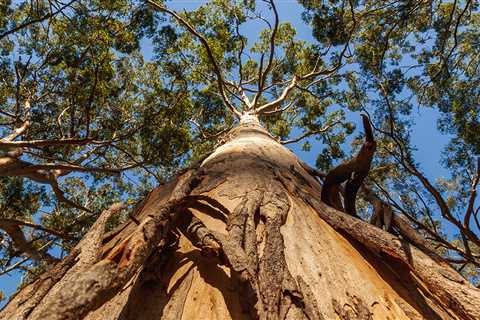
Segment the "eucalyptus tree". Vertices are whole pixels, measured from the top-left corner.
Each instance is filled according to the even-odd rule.
[[[21,75],[4,82],[5,99],[4,174],[17,189],[5,191],[5,209],[33,197],[37,202],[25,207],[30,218],[49,205],[49,194],[32,182],[48,183],[56,196],[55,211],[42,217],[42,224],[17,219],[3,220],[17,254],[52,265],[20,290],[0,313],[4,319],[257,319],[422,319],[479,319],[480,290],[473,286],[478,268],[478,231],[471,223],[478,215],[476,193],[480,172],[472,173],[470,195],[462,189],[453,202],[443,199],[450,192],[430,182],[414,160],[410,115],[413,105],[433,104],[454,120],[441,127],[454,134],[456,143],[448,150],[457,156],[446,161],[456,182],[467,182],[463,171],[476,147],[475,118],[462,120],[473,108],[475,87],[468,88],[465,73],[476,78],[474,50],[457,56],[456,49],[473,45],[478,14],[472,2],[448,4],[434,2],[302,1],[305,21],[311,23],[316,43],[298,39],[293,25],[280,19],[276,2],[214,0],[190,11],[176,11],[172,5],[151,0],[141,3],[78,0],[70,3],[45,2],[41,14],[26,5],[6,5],[4,11],[22,21],[5,27],[4,37],[19,37],[6,43],[5,75]],[[302,146],[307,151],[313,142],[324,146],[313,169],[282,145],[311,139]],[[58,243],[69,255],[54,265],[55,255],[21,233],[28,227]],[[352,140],[354,155],[347,155],[342,146],[356,127],[346,120],[346,112],[363,111],[361,135]],[[152,178],[161,183],[132,208],[128,207]],[[458,228],[460,242],[452,240],[441,226],[440,215]],[[138,49],[142,40],[153,47],[151,60],[143,60]],[[58,51],[54,65],[22,61],[49,59],[48,50]],[[132,171],[142,185],[138,190],[125,183]],[[457,104],[453,107],[435,92],[445,89]],[[421,65],[409,75],[400,66],[405,61]],[[248,39],[244,34],[245,27],[259,29],[258,39]],[[60,176],[74,172],[71,179],[58,182]],[[435,201],[441,215],[436,214],[428,201]],[[420,55],[412,44],[425,45]],[[443,25],[449,7],[449,27]],[[11,164],[29,169],[13,171]],[[462,222],[458,211],[466,209]],[[427,34],[437,43],[421,38]],[[35,76],[38,67],[45,77]],[[86,172],[96,179],[89,182]],[[110,180],[108,174],[121,174]]]

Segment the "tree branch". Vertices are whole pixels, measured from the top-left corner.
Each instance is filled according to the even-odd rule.
[[[294,75],[288,86],[284,88],[284,89],[281,95],[275,100],[265,104],[256,109],[256,114],[261,114],[268,110],[268,109],[275,108],[281,104],[288,96],[292,89],[294,89],[297,83],[298,78]]]
[[[164,12],[172,16],[192,34],[199,39],[206,51],[209,59],[214,68],[214,71],[216,75],[218,88],[222,97],[224,102],[234,115],[240,118],[241,114],[230,101],[227,96],[224,89],[225,84],[222,72],[217,62],[214,57],[213,53],[205,37],[198,32],[193,26],[175,12],[151,0],[146,0],[150,5],[159,11]]]
[[[0,140],[0,149],[4,144],[9,145],[16,142],[12,141],[21,135],[27,130],[30,125],[30,110],[31,108],[30,101],[27,99],[24,106],[25,112],[25,119],[20,127],[16,128],[12,133],[5,137],[1,139]]]
[[[337,209],[345,212],[353,216],[357,216],[355,203],[358,190],[369,172],[371,163],[376,147],[376,143],[373,138],[372,130],[367,116],[362,114],[362,119],[365,132],[365,141],[356,157],[337,166],[328,173],[322,188],[321,199],[324,203]],[[339,198],[340,184],[346,181],[344,202],[345,210],[342,205]]]
[[[9,235],[13,242],[15,246],[20,252],[20,253],[24,253],[27,257],[37,261],[44,259],[50,261],[57,260],[50,255],[46,253],[41,253],[36,249],[33,246],[31,242],[27,240],[20,226],[21,224],[15,220],[11,219],[0,219],[0,228],[4,230]]]
[[[326,126],[318,130],[312,130],[305,133],[295,138],[288,140],[280,141],[281,144],[288,144],[297,142],[305,138],[315,134],[322,133],[327,131],[334,126],[339,123],[341,123],[338,121]]]
[[[259,98],[262,94],[264,90],[265,81],[271,69],[274,57],[275,51],[275,42],[279,24],[279,18],[277,10],[275,4],[273,0],[268,0],[271,6],[274,13],[274,24],[270,39],[270,43],[269,58],[267,65],[264,71],[262,71],[263,63],[260,63],[259,70],[258,92],[254,95],[252,105],[254,109]],[[261,62],[263,62],[263,54],[262,56]]]
[[[468,206],[465,214],[464,221],[464,227],[468,229],[469,229],[470,219],[474,210],[474,205],[476,197],[476,191],[478,184],[480,180],[480,157],[478,157],[477,160],[477,169],[476,174],[472,182],[470,192],[470,197],[468,202]]]
[[[18,147],[46,147],[50,146],[71,145],[83,145],[91,143],[95,143],[97,144],[102,143],[89,138],[63,138],[65,139],[39,140],[15,141],[0,141],[0,148]]]
[[[25,221],[17,220],[18,219],[1,218],[0,221],[0,228],[4,229],[3,228],[2,226],[7,225],[20,225],[28,227],[35,229],[40,230],[67,240],[71,239],[71,237],[67,235],[62,232],[47,228],[40,225]]]
[[[19,261],[13,265],[5,269],[0,272],[0,276],[8,273],[12,271],[30,259],[30,257],[25,257],[25,258]],[[54,242],[54,240],[50,240],[38,249],[38,251],[42,251],[43,250],[49,246]]]
[[[73,0],[63,6],[55,12],[51,12],[39,18],[28,21],[21,24],[12,29],[9,30],[1,34],[0,35],[0,40],[1,40],[6,37],[29,26],[33,24],[42,22],[53,17],[64,10],[66,8],[73,4],[73,3],[78,0]]]

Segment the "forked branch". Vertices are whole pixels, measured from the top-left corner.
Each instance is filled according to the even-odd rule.
[[[272,109],[274,109],[278,107],[288,96],[291,91],[295,88],[297,84],[297,80],[298,80],[296,76],[293,76],[293,77],[288,86],[286,86],[279,97],[273,101],[272,101],[261,106],[256,109],[256,113],[259,114],[263,113]]]

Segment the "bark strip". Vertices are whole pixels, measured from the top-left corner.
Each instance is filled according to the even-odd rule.
[[[146,217],[130,236],[117,246],[103,259],[88,267],[80,269],[64,278],[62,282],[58,284],[32,313],[29,319],[81,319],[89,312],[97,308],[113,297],[144,264],[150,255],[156,250],[160,250],[167,245],[167,237],[172,227],[172,222],[178,211],[177,208],[181,205],[185,198],[198,183],[197,170],[191,170],[181,176],[167,203],[156,214]],[[95,243],[99,243],[101,237],[95,237]]]
[[[341,230],[376,253],[384,254],[397,259],[408,265],[412,272],[424,282],[441,304],[448,309],[453,310],[460,318],[471,320],[480,319],[480,310],[477,305],[480,300],[480,290],[470,284],[446,263],[439,263],[414,246],[409,246],[409,251],[405,250],[404,243],[396,237],[370,224],[327,206],[314,196],[315,191],[311,190],[307,191],[296,188],[292,181],[277,173],[279,177],[290,192],[297,194],[314,208],[320,217],[336,230]]]

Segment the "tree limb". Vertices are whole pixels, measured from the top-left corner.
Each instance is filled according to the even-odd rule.
[[[271,69],[274,57],[275,51],[275,42],[279,24],[279,18],[277,10],[275,4],[273,0],[268,0],[271,6],[274,13],[274,24],[270,39],[270,43],[269,58],[267,65],[264,71],[262,71],[263,63],[260,63],[259,70],[258,92],[254,95],[252,105],[254,109],[259,98],[263,92],[266,79]],[[262,56],[261,62],[263,62],[263,54]]]
[[[9,235],[13,242],[15,246],[21,253],[34,260],[39,261],[43,259],[50,261],[57,260],[47,253],[41,253],[36,249],[33,246],[31,242],[27,240],[22,230],[19,225],[21,225],[14,220],[10,219],[0,219],[0,228],[4,230]]]
[[[343,211],[353,216],[357,216],[355,203],[358,190],[362,184],[370,169],[371,163],[376,147],[370,123],[366,115],[362,115],[362,119],[365,132],[365,141],[356,157],[337,166],[328,173],[322,188],[321,197],[322,201],[328,205],[332,206],[338,210]],[[344,211],[339,199],[340,185],[347,180],[345,188],[345,195],[344,202],[345,208]]]
[[[172,16],[192,34],[199,39],[206,51],[209,59],[214,68],[214,71],[216,75],[218,88],[222,97],[224,102],[230,110],[236,117],[240,118],[241,114],[230,101],[227,96],[224,89],[225,82],[223,76],[222,72],[217,62],[214,57],[213,53],[205,37],[198,32],[193,26],[175,12],[151,0],[146,1],[153,7],[158,10],[166,13]]]
[[[333,123],[322,128],[321,129],[308,131],[301,135],[295,138],[287,140],[280,141],[281,144],[288,144],[297,142],[305,138],[315,134],[322,133],[327,131],[337,124],[341,122],[337,121]]]
[[[23,221],[15,219],[4,218],[0,218],[0,228],[5,225],[20,225],[28,227],[35,229],[40,230],[67,240],[71,239],[71,237],[67,235],[62,232],[48,228],[45,227],[40,225],[25,221]]]
[[[478,184],[480,180],[480,157],[478,157],[477,160],[477,169],[475,177],[473,179],[471,186],[470,193],[470,197],[468,202],[468,206],[465,214],[464,221],[464,227],[468,229],[469,229],[470,219],[474,210],[474,205],[476,197],[476,191]]]
[[[285,87],[281,95],[276,99],[257,108],[256,107],[256,112],[257,114],[261,114],[268,110],[268,109],[275,108],[281,104],[288,96],[292,89],[294,89],[296,85],[298,80],[296,76],[293,76],[292,80],[291,80],[289,85]]]
[[[61,12],[72,4],[78,0],[73,0],[63,6],[55,12],[51,12],[39,18],[28,21],[21,24],[12,29],[8,30],[1,34],[0,35],[0,40],[1,40],[6,37],[33,24],[42,22],[53,17]]]
[[[101,142],[95,142],[95,140],[90,138],[63,138],[65,139],[39,140],[16,141],[6,140],[8,141],[2,140],[0,142],[0,148],[17,147],[44,147],[48,146],[71,145],[83,145],[88,144],[93,142],[97,144]],[[21,134],[20,132],[17,136]]]
[[[25,112],[25,119],[20,127],[16,128],[12,133],[5,137],[1,139],[0,140],[0,149],[4,143],[5,144],[9,145],[16,142],[12,141],[24,133],[28,128],[30,125],[30,110],[31,108],[30,101],[27,99],[24,106]]]

